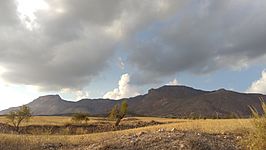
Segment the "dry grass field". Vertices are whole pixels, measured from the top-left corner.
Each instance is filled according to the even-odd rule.
[[[24,122],[23,121],[22,126],[29,125],[64,125],[70,123],[72,123],[71,118],[72,117],[64,116],[32,116],[28,122]],[[181,121],[181,120],[165,118],[147,117],[134,117],[134,119],[137,119],[141,121],[152,121],[152,120],[160,122],[177,122]],[[100,117],[90,117],[90,119],[88,123],[91,123],[100,121],[104,121],[107,119]],[[8,123],[8,119],[4,116],[0,116],[0,123]]]
[[[51,143],[55,145],[62,145],[83,146],[87,146],[93,143],[97,143],[111,139],[115,139],[118,137],[133,135],[141,132],[150,133],[156,132],[161,129],[165,131],[170,131],[174,128],[178,131],[191,131],[200,133],[215,134],[242,134],[246,132],[252,128],[251,121],[250,119],[227,119],[213,120],[209,119],[205,120],[195,120],[173,119],[162,118],[148,117],[135,117],[139,121],[148,122],[152,121],[164,123],[164,124],[143,127],[131,129],[98,133],[85,134],[79,135],[57,135],[49,134],[35,135],[23,134],[19,135],[15,134],[0,134],[1,144],[0,149],[40,149],[40,146]],[[71,123],[71,117],[61,117],[54,116],[52,117],[40,116],[30,118],[29,122],[23,124],[23,126],[36,125],[55,125],[60,126]],[[100,122],[104,122],[103,118],[92,117],[88,123],[88,124]],[[0,117],[0,123],[6,123],[7,121],[5,117]],[[68,148],[73,149],[71,146]],[[127,122],[126,120],[121,122]]]

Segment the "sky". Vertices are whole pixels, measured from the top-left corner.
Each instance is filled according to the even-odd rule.
[[[164,85],[183,85],[205,90],[216,90],[222,88],[241,92],[266,94],[266,0],[225,0],[221,1],[203,0],[89,0],[0,0],[0,110],[25,104],[42,95],[59,94],[63,99],[75,101],[84,98],[102,98],[119,99],[144,94],[151,88],[157,88]]]

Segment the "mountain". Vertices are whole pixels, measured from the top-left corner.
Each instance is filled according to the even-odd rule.
[[[253,106],[257,108],[259,112],[262,112],[259,97],[263,97],[266,101],[266,96],[261,94],[252,94],[240,93],[223,89],[212,91],[206,91],[190,88],[192,87],[180,86],[164,86],[157,89],[150,89],[147,94],[125,99],[128,103],[129,114],[140,116],[150,116],[187,117],[214,117],[218,116],[223,117],[228,117],[234,115],[245,117],[250,116],[250,111],[248,106]],[[77,112],[87,112],[93,115],[106,115],[115,104],[120,104],[122,100],[96,99],[85,99],[75,102],[63,100],[59,95],[49,95],[45,96],[42,96],[27,104],[31,109],[34,115],[65,115]],[[18,109],[16,108],[10,108],[6,110],[0,111],[0,114],[5,114],[12,110]]]
[[[88,99],[84,99],[76,102],[63,100],[59,95],[49,95],[45,96],[42,96],[38,98],[27,104],[26,105],[30,107],[33,114],[34,115],[62,115],[71,114],[77,112],[88,112],[95,115],[103,114],[107,114],[108,112],[113,106],[117,102],[113,100],[96,99],[94,100]],[[10,111],[18,109],[18,107],[14,107],[6,110],[0,111],[0,115],[6,114]]]

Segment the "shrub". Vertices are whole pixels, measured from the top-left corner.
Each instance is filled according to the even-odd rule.
[[[260,98],[261,102],[261,104],[263,111],[262,115],[259,114],[257,110],[253,107],[250,107],[251,113],[252,111],[253,121],[252,119],[253,128],[250,132],[248,136],[242,141],[244,145],[247,149],[258,150],[266,149],[266,104],[263,99],[264,98]]]
[[[89,120],[89,114],[88,113],[84,113],[81,112],[73,114],[72,119],[72,121],[77,123],[81,123],[85,122],[87,125],[87,123]]]

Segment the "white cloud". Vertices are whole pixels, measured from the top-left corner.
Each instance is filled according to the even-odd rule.
[[[178,85],[180,83],[176,80],[178,79],[175,79],[166,84],[169,85]]]
[[[114,89],[114,90],[107,92],[103,97],[103,98],[116,99],[120,99],[124,98],[131,97],[138,95],[139,95],[139,94],[135,88],[129,84],[130,80],[130,75],[128,74],[123,74],[120,79],[118,85],[119,87]]]
[[[81,91],[77,91],[76,96],[76,97],[78,100],[88,98],[90,96],[89,92],[80,90]]]
[[[67,88],[65,89],[64,89],[60,91],[60,96],[61,94],[64,95],[68,95],[72,98],[76,100],[78,100],[85,99],[90,97],[90,93],[88,91],[82,90],[75,90]]]
[[[17,85],[6,82],[1,78],[1,74],[5,71],[4,70],[0,65],[0,90],[1,92],[0,97],[0,101],[1,105],[0,106],[0,110],[6,109],[12,106],[12,107],[19,106],[25,104],[30,100],[32,100],[38,96],[38,94],[40,94],[33,86],[27,85]]]
[[[248,89],[247,92],[252,93],[259,93],[266,94],[266,70],[262,71],[262,74],[260,79],[256,81],[254,81]]]
[[[47,9],[49,8],[48,4],[43,0],[36,0],[32,1],[26,0],[17,0],[17,10],[19,17],[23,23],[24,23],[27,28],[31,30],[36,27],[38,27],[38,25],[36,21],[37,18],[36,18],[35,14],[38,10]]]

